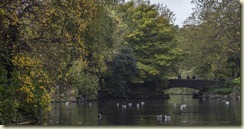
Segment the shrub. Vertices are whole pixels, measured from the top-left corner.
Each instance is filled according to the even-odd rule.
[[[235,79],[234,78],[231,82],[233,87],[232,93],[239,94],[241,93],[241,84],[240,77]]]
[[[230,94],[232,90],[232,88],[217,88],[219,89],[214,89],[212,92],[212,93],[217,94],[225,94],[223,95],[227,94]]]

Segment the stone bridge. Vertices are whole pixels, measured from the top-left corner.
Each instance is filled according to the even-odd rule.
[[[169,83],[167,87],[165,87],[165,89],[174,88],[190,88],[199,90],[203,92],[207,91],[212,88],[223,88],[225,86],[225,82],[223,81],[207,80],[194,80],[186,79],[188,80],[180,79],[172,79],[168,80],[169,82]]]
[[[193,94],[193,98],[197,98],[202,97],[202,93],[206,92],[210,89],[215,88],[221,88],[225,87],[225,82],[223,81],[207,80],[203,80],[185,79],[171,79],[167,80],[162,80],[162,82],[149,81],[145,81],[142,85],[142,83],[138,83],[138,84],[132,86],[131,89],[130,98],[169,98],[169,95],[163,93],[162,90],[172,88],[190,88],[195,89],[201,91],[197,94]],[[168,85],[166,86],[165,87],[165,82]]]

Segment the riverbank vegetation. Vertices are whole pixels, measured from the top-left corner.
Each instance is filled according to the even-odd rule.
[[[227,87],[232,88],[231,92],[240,93],[240,48],[241,44],[240,31],[240,4],[238,0],[216,1],[208,0],[204,1],[192,0],[196,6],[194,12],[185,22],[183,28],[173,24],[175,18],[173,12],[163,5],[151,5],[149,1],[142,1],[126,2],[118,0],[108,0],[104,1],[90,0],[67,0],[63,1],[45,0],[31,0],[19,1],[7,0],[0,2],[0,97],[0,124],[16,124],[28,119],[37,120],[41,112],[49,110],[51,101],[70,101],[76,100],[83,101],[88,99],[109,98],[126,98],[137,91],[141,84],[150,81],[156,85],[156,92],[162,92],[164,86],[167,86],[166,79],[182,76],[193,75],[198,79],[212,79],[221,80],[226,79],[230,80]],[[148,92],[148,94],[154,94],[154,92]]]
[[[211,90],[210,92],[216,94],[223,94],[227,95],[225,94],[241,95],[241,86],[240,77],[239,77],[237,78],[236,78],[232,80],[226,82],[225,88],[220,88]]]

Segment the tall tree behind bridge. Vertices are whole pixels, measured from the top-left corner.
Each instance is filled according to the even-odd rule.
[[[241,5],[239,0],[222,0],[218,1],[208,0],[192,0],[192,3],[196,5],[192,14],[184,23],[185,26],[181,29],[178,38],[181,43],[180,44],[181,48],[188,53],[188,55],[184,63],[184,66],[188,66],[188,68],[192,69],[195,73],[204,78],[233,78],[240,77],[240,73],[241,39],[240,35],[241,31],[241,26],[240,22],[241,14]]]
[[[135,6],[133,2],[129,2],[124,5],[123,4],[119,10],[123,15],[124,22],[128,25],[129,29],[128,34],[125,38],[128,43],[130,47],[132,47],[137,61],[136,65],[138,70],[138,74],[137,76],[138,80],[142,82],[148,79],[156,80],[157,79],[161,79],[169,74],[177,61],[180,59],[181,52],[180,49],[176,48],[174,41],[175,29],[173,25],[169,23],[169,19],[167,17],[163,17],[159,12],[159,6],[146,4],[146,3]]]

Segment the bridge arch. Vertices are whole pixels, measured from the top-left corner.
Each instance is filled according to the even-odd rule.
[[[180,86],[176,86],[174,87],[168,87],[164,88],[164,90],[177,89],[181,88],[185,89],[189,89],[197,91],[203,91],[205,89],[193,87],[186,87]]]
[[[179,87],[181,88],[175,87],[173,88],[169,88],[164,90],[165,95],[166,94],[173,95],[177,94],[176,95],[178,94],[181,95],[191,95],[196,93],[200,93],[200,90],[191,88]]]

